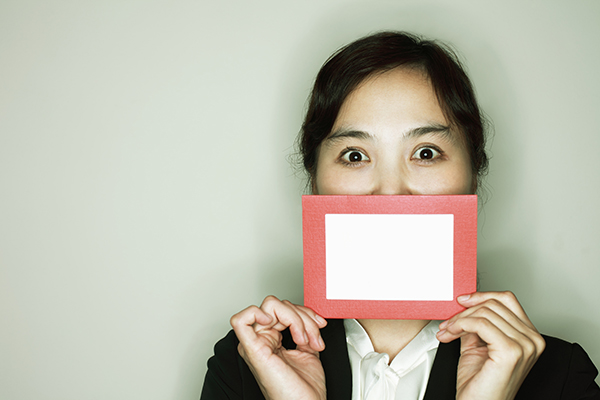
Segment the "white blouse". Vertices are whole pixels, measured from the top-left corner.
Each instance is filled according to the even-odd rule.
[[[424,396],[431,369],[439,343],[436,337],[440,321],[432,321],[422,329],[419,333],[392,361],[389,366],[389,355],[385,353],[376,353],[368,335],[362,326],[355,319],[348,319],[344,321],[348,351],[352,373],[352,400],[422,400]]]

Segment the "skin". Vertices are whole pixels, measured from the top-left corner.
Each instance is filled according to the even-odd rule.
[[[399,68],[367,78],[351,93],[343,104],[330,134],[320,146],[313,190],[314,194],[391,195],[430,194],[469,194],[475,191],[475,180],[461,135],[445,118],[427,76],[415,69]],[[457,399],[479,399],[502,400],[513,399],[526,376],[545,348],[544,341],[524,312],[516,297],[511,292],[487,292],[461,296],[456,300],[467,309],[441,324],[437,337],[442,343],[461,338],[461,351],[457,379]],[[326,399],[325,380],[318,353],[325,348],[319,331],[327,322],[310,309],[268,296],[260,307],[252,306],[233,316],[231,324],[240,341],[239,352],[251,369],[267,399]],[[375,351],[388,353],[391,361],[418,333],[430,321],[412,320],[359,320],[373,343]],[[297,346],[296,350],[281,347],[281,331],[288,327]]]

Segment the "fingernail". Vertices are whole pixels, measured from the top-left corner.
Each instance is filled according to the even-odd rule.
[[[448,321],[442,321],[444,322],[440,323],[439,328],[441,330],[443,330],[446,326],[448,323]]]
[[[310,342],[309,341],[308,337],[305,331],[303,334],[304,338],[304,342],[306,343]]]
[[[320,325],[321,323],[321,325],[326,323],[325,319],[318,315],[315,315],[315,318]]]
[[[321,336],[319,336],[318,341],[321,347],[321,348],[325,348],[325,345]]]
[[[456,298],[460,302],[464,302],[468,300],[471,296],[468,294],[466,295],[462,295]]]
[[[437,332],[436,336],[441,336],[447,331],[445,330],[441,330]]]

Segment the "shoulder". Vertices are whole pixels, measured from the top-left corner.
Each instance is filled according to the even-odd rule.
[[[526,378],[516,398],[518,400],[538,398],[549,399],[555,398],[566,399],[595,399],[600,400],[600,390],[594,381],[598,371],[582,347],[575,343],[570,343],[557,338],[543,335],[546,342],[546,348]]]

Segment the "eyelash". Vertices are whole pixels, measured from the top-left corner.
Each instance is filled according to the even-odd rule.
[[[351,167],[357,167],[362,165],[365,163],[370,161],[370,159],[366,154],[366,152],[360,149],[352,147],[346,147],[341,153],[339,157],[339,162],[346,166]],[[351,152],[357,152],[363,155],[363,156],[367,158],[367,160],[363,160],[355,162],[350,162],[345,160],[344,157]]]
[[[443,157],[445,153],[438,147],[430,144],[426,144],[428,145],[423,145],[412,152],[411,160],[416,160],[417,162],[429,164],[438,161],[439,158]],[[438,153],[438,155],[431,159],[424,159],[416,158],[415,155],[423,149],[430,149]]]
[[[414,160],[420,163],[431,164],[437,162],[445,154],[439,147],[429,144],[423,145],[414,150],[411,156],[411,160]],[[357,167],[362,165],[365,163],[370,162],[370,158],[367,156],[363,150],[353,147],[346,147],[341,153],[339,157],[338,161],[344,165],[350,167]],[[430,149],[439,154],[431,159],[424,159],[416,158],[415,154],[424,149]],[[350,162],[344,159],[345,156],[352,152],[358,152],[368,159],[355,162]]]

